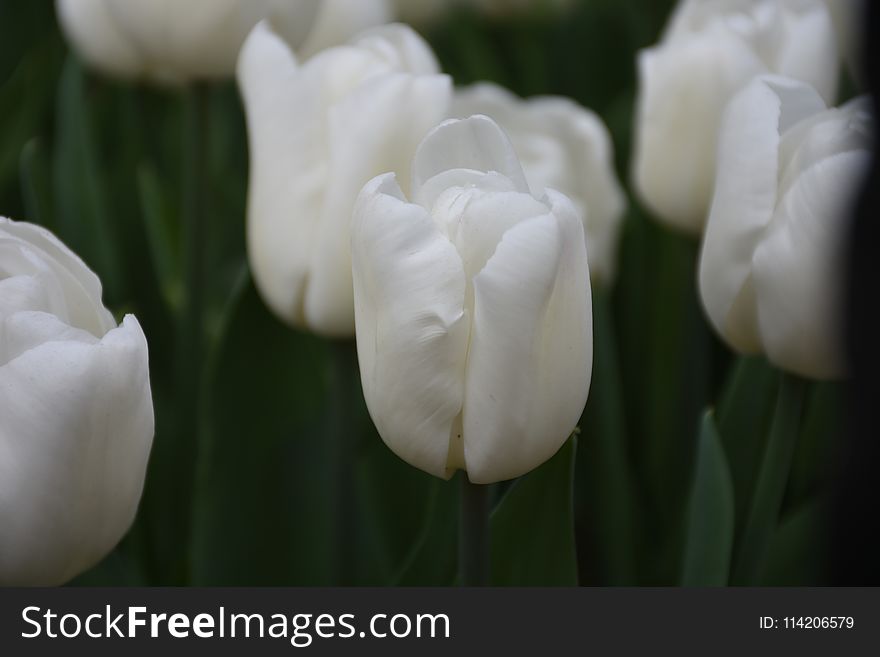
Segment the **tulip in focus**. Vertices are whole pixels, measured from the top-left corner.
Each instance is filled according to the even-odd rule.
[[[523,100],[495,84],[481,83],[456,91],[451,115],[462,118],[476,114],[487,115],[497,122],[509,137],[519,158],[533,193],[538,196],[547,188],[555,189],[568,196],[583,219],[592,280],[608,284],[613,280],[616,264],[616,256],[625,198],[614,172],[611,140],[606,127],[596,114],[563,97],[539,97]]]
[[[416,148],[427,131],[447,116],[452,82],[440,73],[431,49],[413,30],[401,24],[380,27],[361,34],[348,45],[325,50],[302,64],[268,24],[262,23],[251,33],[241,53],[238,76],[246,110],[251,154],[247,230],[249,261],[258,289],[271,309],[289,324],[330,336],[351,336],[355,333],[351,274],[350,229],[352,210],[360,188],[373,177],[389,170],[397,173],[404,188],[409,188],[409,167]]]
[[[0,528],[0,585],[58,585],[93,566],[113,548],[132,524],[141,494],[154,430],[146,339],[135,317],[128,314],[119,327],[101,302],[101,284],[83,262],[49,232],[33,225],[0,218]]]
[[[869,166],[872,123],[866,98],[856,99],[837,109],[827,109],[821,96],[806,84],[776,76],[762,76],[751,83],[730,102],[719,139],[718,181],[706,230],[700,264],[700,291],[703,304],[714,327],[735,350],[745,353],[764,352],[776,366],[808,378],[829,379],[846,374],[842,345],[844,253],[855,196]]]
[[[410,195],[404,193],[392,172],[370,180],[359,196],[353,221],[352,252],[358,354],[365,400],[382,439],[401,459],[438,477],[449,478],[458,469],[464,469],[472,483],[489,483],[521,476],[550,458],[568,438],[585,407],[591,375],[592,353],[591,297],[583,224],[573,203],[559,191],[547,190],[539,197],[532,195],[511,143],[496,123],[483,115],[442,123],[425,138],[414,157]]]
[[[699,235],[703,229],[714,190],[717,135],[723,111],[727,101],[755,75],[777,73],[812,84],[828,103],[836,100],[839,61],[833,24],[824,0],[681,0],[659,44],[638,53],[639,96],[637,101],[633,176],[636,189],[644,203],[659,219],[678,229]]]
[[[390,0],[55,0],[60,26],[71,43],[87,63],[108,74],[135,78],[143,77],[160,82],[186,82],[193,79],[230,77],[234,72],[238,53],[246,36],[259,21],[268,20],[289,45],[307,55],[343,42],[361,30],[390,20]]]

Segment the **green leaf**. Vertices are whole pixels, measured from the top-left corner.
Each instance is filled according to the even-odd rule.
[[[746,356],[737,358],[730,371],[717,408],[716,419],[730,471],[734,490],[737,537],[743,528],[751,501],[766,442],[779,383],[779,372],[771,367],[763,356]]]
[[[734,499],[733,486],[725,455],[712,411],[707,411],[703,418],[700,435],[695,476],[690,496],[688,529],[682,578],[681,583],[686,586],[723,586],[727,584],[729,576],[734,533]]]
[[[84,71],[76,59],[70,56],[65,63],[58,89],[56,122],[57,139],[54,168],[54,186],[59,233],[61,238],[100,276],[105,294],[105,299],[111,306],[123,301],[120,255],[114,247],[118,242],[116,228],[109,219],[107,192],[99,164],[99,155],[92,124],[93,106],[87,97]]]
[[[420,533],[398,572],[392,580],[392,584],[399,586],[450,586],[455,580],[457,569],[457,552],[459,489],[455,481],[443,481],[434,479],[424,515],[424,523]]]
[[[20,171],[22,194],[25,206],[25,219],[30,222],[39,224],[51,229],[53,228],[51,201],[50,164],[45,148],[40,139],[34,138],[28,142],[22,150],[20,164]]]
[[[603,585],[632,585],[636,583],[635,561],[636,501],[633,478],[627,451],[625,417],[622,400],[616,336],[607,293],[598,289],[593,297],[594,339],[594,362],[590,395],[581,424],[582,429],[577,457],[576,503],[579,568],[582,581]]]
[[[578,581],[573,516],[573,494],[576,439],[571,437],[552,459],[515,482],[502,499],[491,515],[490,526],[491,584],[514,586],[576,586]]]
[[[322,378],[322,363],[326,361],[326,344],[314,337],[285,327],[268,312],[253,286],[248,284],[232,311],[208,376],[210,387],[197,482],[191,581],[200,585],[318,585],[331,583],[333,564],[333,506],[325,487],[333,472],[332,454],[322,432],[325,384]]]
[[[827,574],[831,532],[830,514],[833,507],[827,495],[820,495],[799,506],[790,513],[782,517],[769,545],[766,563],[760,582],[761,586],[823,586],[829,584]]]

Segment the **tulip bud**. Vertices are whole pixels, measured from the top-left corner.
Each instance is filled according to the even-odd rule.
[[[270,308],[289,324],[333,336],[352,336],[355,330],[351,275],[350,224],[355,198],[365,183],[381,172],[392,171],[399,173],[403,185],[408,186],[408,168],[421,137],[447,115],[451,92],[450,78],[441,74],[430,48],[415,32],[403,25],[384,26],[361,34],[347,46],[329,49],[300,65],[286,44],[265,24],[260,24],[249,37],[241,53],[238,75],[247,115],[251,156],[247,232],[249,259],[257,286]]]
[[[119,327],[101,302],[101,286],[96,276],[65,246],[41,227],[0,218],[0,528],[0,585],[61,584],[98,562],[121,539],[133,520],[141,494],[154,428],[146,339],[135,317],[128,314]]]
[[[734,93],[755,76],[766,72],[778,73],[811,83],[829,103],[835,99],[839,67],[834,29],[826,6],[821,0],[681,0],[659,44],[638,53],[639,96],[637,101],[633,176],[636,190],[649,209],[661,220],[678,229],[698,234],[703,230],[712,195],[715,172],[717,134],[724,107]]]
[[[583,219],[592,280],[609,284],[614,278],[618,240],[625,203],[625,198],[614,172],[612,145],[607,129],[597,115],[566,98],[546,96],[523,100],[494,84],[482,83],[456,91],[451,115],[462,118],[476,114],[487,115],[497,122],[509,137],[518,155],[531,189],[539,197],[545,188],[555,189],[568,196]]]
[[[387,21],[390,17],[389,0],[186,0],[56,0],[56,9],[63,31],[80,55],[91,65],[109,74],[125,77],[143,77],[160,82],[185,82],[192,79],[227,77],[233,74],[238,53],[246,36],[258,22],[264,19],[271,21],[274,29],[294,48],[302,48],[303,54],[312,54],[323,48],[342,43],[361,30]]]
[[[569,436],[585,406],[591,374],[592,354],[591,298],[583,224],[571,200],[549,189],[539,198],[532,195],[509,139],[489,117],[477,116],[462,120],[450,120],[435,128],[421,144],[413,162],[410,203],[391,172],[373,179],[363,188],[356,205],[353,223],[352,250],[358,356],[367,407],[384,441],[400,458],[438,477],[448,478],[462,468],[473,483],[489,483],[522,475],[551,457]]]
[[[764,352],[775,365],[803,376],[818,379],[838,377],[846,373],[841,342],[843,252],[849,228],[848,212],[871,159],[869,149],[871,122],[866,99],[855,100],[837,109],[827,109],[819,93],[803,83],[775,76],[762,76],[753,81],[732,100],[725,116],[719,140],[718,178],[704,241],[700,265],[700,291],[704,307],[713,325],[733,348],[743,353]]]

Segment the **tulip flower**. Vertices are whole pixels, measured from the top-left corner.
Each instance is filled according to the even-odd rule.
[[[275,30],[305,55],[343,42],[365,28],[387,22],[390,18],[389,0],[186,0],[55,0],[59,22],[72,45],[89,64],[109,74],[124,77],[141,77],[164,82],[185,82],[192,79],[228,77],[234,73],[237,56],[244,39],[256,24],[263,19],[270,20]]]
[[[488,115],[499,124],[509,137],[518,155],[531,189],[537,196],[546,188],[556,189],[569,197],[583,219],[592,279],[608,283],[613,280],[619,234],[625,205],[625,197],[614,173],[612,145],[607,129],[598,116],[570,100],[560,97],[538,97],[525,101],[494,84],[481,83],[456,91],[451,115],[462,118],[476,114]]]
[[[583,225],[574,204],[561,193],[547,189],[539,198],[532,194],[511,143],[496,123],[482,115],[462,120],[450,120],[435,128],[420,145],[413,163],[409,201],[392,172],[369,181],[358,198],[353,221],[352,252],[358,353],[364,394],[370,414],[385,443],[402,459],[438,477],[447,478],[462,468],[472,483],[489,483],[522,475],[551,457],[569,436],[585,406],[591,374],[592,354],[591,297]]]
[[[119,327],[101,302],[101,283],[76,255],[43,228],[0,218],[0,528],[0,585],[51,585],[63,583],[98,562],[114,547],[132,523],[141,494],[154,428],[146,339],[135,317],[128,314]]]
[[[718,179],[703,244],[699,279],[702,302],[714,327],[735,350],[745,353],[763,352],[778,367],[809,378],[826,379],[845,374],[841,340],[843,253],[849,227],[848,214],[870,160],[869,141],[871,122],[866,99],[857,99],[837,109],[827,109],[821,96],[806,84],[776,76],[762,76],[753,81],[732,100],[725,117],[719,141]]]
[[[353,336],[354,316],[351,275],[350,228],[353,205],[362,186],[380,172],[395,171],[408,186],[408,171],[415,149],[424,135],[447,115],[451,94],[450,78],[440,74],[431,49],[414,31],[403,25],[383,26],[362,34],[346,46],[328,49],[300,65],[286,43],[265,23],[255,28],[242,50],[238,76],[246,110],[251,154],[247,233],[249,260],[257,287],[270,308],[289,324],[331,336]]]
[[[638,53],[639,96],[637,101],[633,176],[636,190],[647,207],[661,220],[678,229],[699,235],[703,229],[714,189],[717,135],[724,107],[733,94],[759,73],[778,73],[812,84],[829,103],[835,101],[839,63],[833,24],[823,0],[681,0],[659,44]]]

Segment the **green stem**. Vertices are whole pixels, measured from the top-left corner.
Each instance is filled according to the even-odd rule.
[[[356,447],[354,412],[357,377],[357,358],[354,340],[332,342],[331,353],[332,366],[331,381],[331,396],[330,435],[334,454],[333,463],[334,470],[333,479],[336,511],[335,516],[336,586],[353,585],[355,581],[355,532],[356,512],[354,478],[354,463]]]
[[[460,476],[461,484],[459,542],[459,565],[461,576],[461,585],[466,586],[485,586],[489,582],[489,486],[471,483],[464,472]]]
[[[191,542],[191,507],[193,499],[194,475],[198,460],[198,439],[203,360],[205,355],[204,289],[205,285],[205,200],[206,196],[209,90],[205,85],[193,84],[185,92],[184,109],[182,215],[183,301],[179,319],[177,339],[177,400],[182,418],[178,445],[181,457],[178,482],[182,496],[181,535]],[[185,563],[175,579],[187,580],[189,576],[189,564]]]
[[[797,440],[804,404],[806,382],[790,374],[783,374],[770,434],[765,450],[757,480],[757,484],[741,539],[739,553],[731,582],[735,585],[754,585],[758,583],[768,547],[777,526]]]

